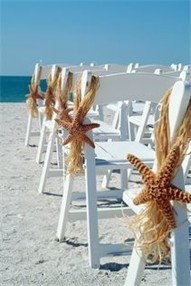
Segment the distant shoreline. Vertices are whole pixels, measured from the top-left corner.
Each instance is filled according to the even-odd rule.
[[[2,77],[30,77],[30,78],[33,76],[29,75],[0,75],[0,79]]]
[[[5,102],[9,103],[16,102],[24,102],[27,100],[26,99],[25,95],[29,93],[29,84],[30,86],[32,76],[6,76],[2,75],[4,76],[0,76],[0,102]],[[46,80],[42,80],[40,85],[42,90],[45,91],[46,89]]]

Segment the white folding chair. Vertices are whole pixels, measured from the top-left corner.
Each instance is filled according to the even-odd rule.
[[[38,136],[40,135],[40,131],[42,124],[42,117],[40,113],[38,113],[38,117],[37,117],[39,125],[39,129],[38,131],[34,131],[32,130],[32,126],[34,118],[32,113],[30,109],[28,112],[28,118],[27,129],[25,139],[25,146],[27,146],[29,145],[29,141],[31,136]],[[41,79],[42,80],[47,78],[47,72],[50,68],[50,66],[41,66],[38,62],[35,66],[34,70],[33,79],[32,77],[33,83],[34,85],[38,85],[39,87]],[[37,99],[36,102],[37,106],[42,106],[43,104],[43,100]],[[39,94],[40,92],[40,88],[38,88],[39,90]]]
[[[81,73],[85,70],[88,70],[86,69],[96,72],[94,73],[104,72],[104,70],[107,74],[109,69],[110,74],[112,72],[123,71],[127,70],[125,66],[121,66],[109,65],[108,64],[104,65],[93,65],[92,64],[88,65],[72,66],[63,67],[69,69],[71,73],[72,72],[75,73],[75,77],[74,82],[76,81],[77,77]],[[41,137],[45,137],[45,133],[47,132],[51,132],[54,122],[52,122],[49,120],[45,120],[44,119],[43,124],[44,125],[41,131]],[[46,150],[46,146],[43,146],[44,140],[43,142],[40,138],[39,140],[38,149],[37,151],[36,162],[39,163],[42,161],[42,153],[45,148]],[[102,120],[103,120],[103,111],[98,109],[97,107],[97,111],[93,112],[93,109],[92,112],[92,116],[99,118]],[[71,93],[73,93],[73,90],[71,90]],[[52,135],[52,139],[53,141],[53,137]],[[54,66],[59,66],[57,65],[56,65]],[[115,70],[116,67],[116,71]]]
[[[135,102],[126,101],[127,106],[128,110],[128,124],[126,132],[127,136],[130,140],[135,140],[138,142],[142,142],[146,144],[150,144],[150,146],[153,146],[153,136],[152,136],[154,120],[153,114],[155,113],[155,109],[156,105],[149,101],[145,102],[139,102],[135,101]],[[133,72],[131,73],[140,72],[149,73],[162,74],[179,78],[181,71],[174,71],[173,67],[161,65],[144,65],[142,66],[133,64],[128,66],[127,72]],[[117,105],[111,104],[107,106],[110,110],[115,110]],[[117,122],[118,118],[116,117],[115,121]]]
[[[191,285],[190,268],[189,242],[188,239],[188,231],[187,214],[185,209],[174,203],[173,206],[175,210],[176,222],[178,226],[171,235],[171,250],[172,284],[173,286],[177,285]],[[178,81],[173,87],[170,99],[169,110],[170,136],[171,140],[175,137],[176,131],[180,124],[183,118],[191,98],[191,86],[188,82]],[[145,263],[141,257],[139,256],[137,251],[136,246],[134,246],[126,279],[125,286],[130,286],[128,285],[136,286],[140,285],[143,273],[145,267]],[[123,192],[123,199],[131,208],[136,214],[140,212],[143,206],[134,206],[133,199],[138,192],[134,189],[129,189]],[[181,167],[176,176],[173,180],[173,184],[183,190],[184,190],[184,176]]]
[[[152,148],[154,147],[153,136],[154,118],[155,110],[157,106],[155,102],[146,100],[146,102],[140,101],[125,101],[127,110],[126,112],[128,117],[126,129],[126,136],[129,140],[143,143]],[[128,72],[140,72],[153,73],[170,77],[170,76],[174,77],[174,81],[178,80],[179,78],[184,79],[187,74],[186,72],[182,72],[178,71],[174,74],[166,72],[172,69],[168,66],[156,65],[146,65],[141,67],[137,67],[136,69]],[[104,179],[103,186],[107,186],[109,181],[110,175],[112,174],[108,174]],[[116,105],[112,104],[107,106],[111,109]],[[129,178],[132,170],[128,170],[128,176]],[[160,72],[156,69],[160,67]],[[115,118],[116,122],[117,122],[118,118]]]
[[[49,135],[45,157],[39,185],[39,192],[42,193],[44,189],[46,180],[49,177],[61,176],[63,173],[62,155],[61,146],[59,142],[59,137],[57,133],[58,129],[58,125],[56,121],[55,120],[57,117],[57,115],[54,111],[53,114],[52,120],[48,120],[44,119],[43,125],[42,127],[38,150],[39,154],[36,155],[40,157],[44,144],[44,139],[46,135],[47,129],[48,129],[50,134]],[[68,69],[62,69],[61,73],[60,74],[60,86],[57,85],[57,90],[56,88],[55,93],[57,93],[59,88],[61,93],[63,94],[64,93],[66,88],[66,84],[68,80],[69,73]],[[52,169],[50,168],[50,164],[52,156],[55,141],[56,139],[56,148],[57,148],[56,152],[58,167],[57,169]],[[56,95],[55,109],[59,108],[59,102],[57,97]],[[57,67],[55,64],[53,71],[54,75],[55,73],[55,69],[56,71]],[[70,92],[69,88],[66,92]],[[68,97],[69,99],[69,95],[68,93]]]
[[[40,163],[42,159],[42,154],[45,147],[46,149],[45,142],[45,137],[48,130],[49,132],[49,137],[45,156],[44,163],[39,185],[38,192],[43,193],[45,186],[47,178],[54,176],[60,176],[62,173],[62,166],[63,168],[62,162],[60,159],[60,151],[57,155],[57,164],[58,168],[56,169],[54,168],[52,169],[50,164],[52,156],[53,146],[56,138],[57,143],[59,142],[58,137],[56,134],[57,123],[55,121],[56,115],[50,120],[44,120],[43,122],[37,153],[36,162]],[[93,110],[89,113],[95,122],[100,124],[100,127],[94,131],[94,137],[95,141],[118,140],[125,140],[127,135],[126,132],[126,128],[124,118],[127,118],[127,113],[126,104],[120,104],[116,111],[118,114],[118,122],[119,120],[118,128],[115,128],[103,121],[105,115],[101,114],[102,121],[99,118],[101,115]],[[66,78],[63,77],[67,77],[69,71],[73,73],[73,84],[71,90],[72,93],[76,81],[80,74],[83,69],[83,65],[82,67],[77,67],[65,68],[62,71],[63,82],[66,82]],[[96,70],[94,65],[93,68],[93,72],[98,75],[111,74],[118,73],[114,70],[115,66],[110,66],[107,71],[104,66],[102,70]],[[56,144],[58,151],[60,145]],[[89,69],[92,69],[92,67],[88,66]],[[64,88],[64,85],[61,86]]]
[[[40,134],[38,147],[37,152],[37,157],[39,157],[39,163],[40,161],[40,157],[46,145],[47,148],[47,144],[46,137],[48,134],[47,135],[47,130],[49,130],[48,125],[48,124],[52,119],[51,120],[47,120],[45,113],[47,108],[44,104],[42,112],[43,114],[43,120],[41,129]],[[47,84],[49,85],[53,82],[55,82],[55,86],[56,86],[56,82],[59,76],[61,69],[58,65],[54,64],[56,65],[52,65],[49,75],[49,77],[51,78],[51,82]],[[55,100],[56,89],[53,90],[54,100]],[[59,165],[59,156],[57,161]],[[55,117],[53,116],[52,116],[53,118]],[[57,152],[58,154],[60,153],[58,152]],[[52,113],[53,115],[53,110]],[[48,108],[50,108],[49,106]],[[47,88],[48,90],[48,87]],[[54,120],[53,121],[54,123]],[[51,127],[52,129],[52,126]],[[49,139],[48,140],[49,142]]]
[[[146,101],[143,107],[142,112],[143,113],[136,112],[136,106],[135,108],[135,112],[133,109],[133,105],[137,104],[137,105],[142,104],[144,103],[129,103],[128,123],[129,125],[128,129],[129,131],[129,138],[138,142],[141,142],[147,144],[153,145],[153,134],[154,116],[156,105],[149,101]],[[175,73],[176,74],[172,73],[164,72],[168,69],[164,67],[166,66],[162,66],[160,67],[165,69],[161,71],[160,75],[161,74],[168,77],[172,76],[175,80],[188,78],[188,74],[186,71]],[[143,69],[147,72],[150,71],[150,66],[148,66],[148,71],[146,67]],[[138,68],[135,72],[139,72]],[[156,73],[156,71],[153,72]]]
[[[67,222],[80,219],[87,218],[88,245],[89,251],[89,265],[94,268],[99,268],[101,257],[114,254],[120,251],[127,254],[127,246],[110,244],[109,245],[101,244],[99,240],[98,227],[98,217],[105,218],[116,216],[123,216],[123,211],[127,210],[127,215],[131,215],[131,208],[127,207],[113,208],[109,211],[104,209],[98,209],[97,201],[101,195],[103,199],[115,198],[122,199],[121,195],[127,186],[127,182],[122,175],[121,190],[113,195],[111,190],[102,192],[97,192],[96,175],[100,173],[104,173],[110,170],[117,169],[121,170],[122,174],[126,172],[128,168],[132,167],[126,159],[126,154],[132,151],[151,167],[154,159],[154,151],[143,144],[138,142],[119,141],[117,142],[113,141],[111,142],[94,142],[96,147],[95,150],[85,143],[84,150],[84,162],[86,189],[85,195],[86,199],[86,208],[85,212],[78,210],[73,210],[69,207],[73,199],[73,182],[76,176],[69,174],[64,175],[64,182],[63,195],[57,231],[57,237],[61,242],[64,238]],[[95,98],[94,104],[106,105],[111,102],[115,102],[127,100],[145,100],[154,101],[158,103],[166,91],[175,83],[175,78],[146,73],[128,73],[124,74],[99,76],[100,85]],[[82,78],[81,91],[82,97],[86,95],[87,88],[91,82],[92,76],[90,72],[84,72]],[[90,130],[88,134],[93,141],[93,134]]]
[[[63,67],[68,69],[72,72],[76,74],[76,77],[80,75],[78,74],[82,72],[85,70],[90,70],[99,75],[99,74],[112,73],[126,72],[128,68],[128,66],[124,65],[111,64],[97,65],[93,64],[87,65],[82,65],[84,64],[78,65],[68,66],[61,64],[56,64],[56,66]],[[94,107],[95,113],[94,115],[92,111],[92,116],[99,117],[99,119],[103,121],[103,111],[98,105],[96,109],[96,107]],[[36,162],[39,163],[41,162],[42,151],[43,149],[42,142],[41,139],[39,144],[36,158]],[[113,125],[113,129],[108,126],[108,130],[109,128],[111,132],[111,137],[114,132],[113,137],[117,137],[122,136],[123,130],[119,129],[121,130],[118,132],[115,131],[114,128],[116,129],[114,123]],[[102,135],[102,141],[104,138],[104,132],[102,132],[106,130],[106,128],[103,123],[102,125],[96,136],[98,135],[100,139],[101,135]],[[47,126],[47,130],[51,130],[52,128],[52,123],[49,121],[44,121],[43,123]],[[118,116],[119,118],[119,110],[123,108],[119,105],[117,109]],[[109,135],[109,129],[106,136],[107,138]],[[123,140],[125,135],[121,137]],[[46,129],[44,127],[44,133]],[[43,136],[42,133],[41,136]]]

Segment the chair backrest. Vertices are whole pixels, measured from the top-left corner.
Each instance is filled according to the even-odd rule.
[[[51,66],[43,66],[39,63],[36,63],[34,68],[33,77],[35,82],[36,82],[38,73],[40,72],[40,79],[45,79],[47,78],[47,74],[50,72]]]
[[[67,82],[69,75],[69,69],[65,68],[62,68],[60,72],[60,91],[61,93],[65,92]],[[57,87],[55,90],[55,109],[58,109],[60,104],[60,101],[58,100],[58,96],[56,96],[58,91]],[[55,119],[57,118],[57,113],[55,112],[53,112],[52,121],[53,119],[53,126],[55,129],[56,123]],[[59,66],[55,65],[54,66],[52,69],[53,77],[56,73],[56,69],[57,71],[58,67]],[[70,92],[69,90],[68,92]],[[57,86],[58,88],[58,85]]]
[[[139,100],[146,101],[148,100],[153,102],[158,103],[166,91],[173,86],[175,82],[182,79],[177,77],[173,77],[148,73],[121,73],[119,74],[114,74],[102,76],[99,76],[100,87],[97,91],[94,103],[95,104],[105,105],[114,102],[129,100]],[[82,77],[82,83],[81,88],[82,96],[85,96],[86,92],[91,80],[92,74],[90,71],[84,71]]]
[[[53,67],[54,66],[60,66],[56,64],[47,65],[43,65],[39,63],[36,63],[34,68],[34,72],[33,74],[35,78],[35,76],[41,68],[41,70],[40,79],[43,80],[48,78],[49,74],[50,74]],[[61,66],[66,66],[68,65],[64,65],[64,64]]]
[[[49,75],[51,72],[53,66],[56,66],[62,68],[68,68],[73,70],[74,71],[81,71],[81,72],[87,69],[94,70],[101,69],[106,70],[106,69],[105,65],[81,65],[83,64],[77,65],[73,65],[62,63],[58,63],[46,65],[42,65],[41,63],[36,63],[34,69],[34,73],[33,71],[34,76],[36,75],[40,68],[41,70],[41,79],[47,79]]]
[[[160,100],[164,94],[177,80],[182,80],[178,77],[164,76],[163,74],[145,73],[121,73],[119,74],[103,75],[99,75],[100,87],[97,92],[94,104],[99,106],[104,105],[111,103],[116,103],[120,101],[124,102],[130,102],[134,100],[149,101],[153,103],[158,104]],[[85,71],[82,78],[82,97],[84,95],[91,78],[91,72]],[[123,127],[124,131],[126,127],[125,137],[128,137],[127,122],[128,121],[124,122],[124,118],[128,116],[128,110],[123,109],[123,115],[121,118],[119,125]],[[148,115],[144,117],[144,122],[142,122],[142,127],[141,131],[143,134],[143,129],[147,122]],[[86,80],[88,83],[87,85]]]
[[[127,69],[127,66],[112,64],[108,64],[104,65],[86,66],[71,66],[61,68],[64,69],[73,73],[73,83],[72,87],[71,92],[73,92],[78,78],[81,78],[82,74],[85,70],[87,70],[91,72],[95,75],[99,76],[103,76],[108,75],[120,73],[126,73]],[[103,108],[99,105],[94,106],[94,108],[95,110],[96,108],[98,115],[99,113],[99,119],[104,120],[104,115]],[[120,113],[120,107],[119,107],[116,113]]]
[[[135,67],[133,69],[134,71],[139,72],[148,72],[152,73],[153,72],[154,74],[155,70],[159,69],[157,70],[162,70],[162,72],[171,72],[175,70],[170,66],[167,66],[158,64],[154,64],[152,65],[146,65]]]
[[[109,63],[111,64],[105,64],[105,69],[109,71],[122,72],[126,72],[130,69],[128,68],[131,68],[131,64],[125,65],[113,64]]]

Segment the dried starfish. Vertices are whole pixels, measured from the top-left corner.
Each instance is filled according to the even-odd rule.
[[[31,85],[33,84],[29,85],[30,94],[26,95],[29,99],[29,97],[32,98],[35,103],[37,99],[42,99],[43,101],[44,97],[42,96],[42,92],[41,94],[38,89],[40,87],[37,85]]]
[[[157,175],[151,170],[139,159],[130,153],[127,158],[137,169],[141,175],[144,185],[143,189],[139,195],[134,198],[133,202],[137,205],[145,203],[151,201],[155,201],[157,204],[160,211],[162,212],[170,226],[173,230],[176,226],[175,219],[173,213],[171,202],[169,201],[174,200],[186,203],[191,203],[191,194],[183,191],[172,184],[171,183],[176,165],[179,155],[179,146],[174,146],[167,157],[164,164]]]
[[[72,122],[72,119],[69,114],[73,109],[72,107],[68,107],[66,102],[64,102],[60,99],[62,98],[58,98],[58,108],[52,107],[53,111],[58,115],[58,119],[55,119],[59,125],[61,125],[61,121],[63,121],[63,120],[68,122]]]
[[[55,100],[54,89],[51,85],[48,85],[48,87],[45,93],[45,97],[47,105],[51,105],[52,104],[54,105],[55,104]]]
[[[63,145],[65,145],[76,139],[78,140],[86,143],[93,148],[95,148],[95,146],[93,142],[85,133],[91,130],[100,126],[98,123],[83,124],[80,122],[81,114],[82,111],[81,108],[79,108],[73,120],[70,122],[66,120],[62,120],[58,119],[56,120],[58,124],[64,127],[69,133],[63,142]]]

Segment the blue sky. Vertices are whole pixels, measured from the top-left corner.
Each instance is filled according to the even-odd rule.
[[[168,65],[172,63],[181,63],[186,64],[191,63],[191,0],[163,0],[159,1],[155,0],[146,1],[142,0],[127,1],[111,1],[107,0],[93,1],[74,1],[42,0],[34,1],[0,0],[1,6],[1,35],[0,74],[9,75],[30,75],[33,71],[35,63],[42,59],[42,64],[61,63],[74,64],[94,62],[98,64],[111,63],[127,64],[131,62],[143,64],[150,64],[155,63]]]

